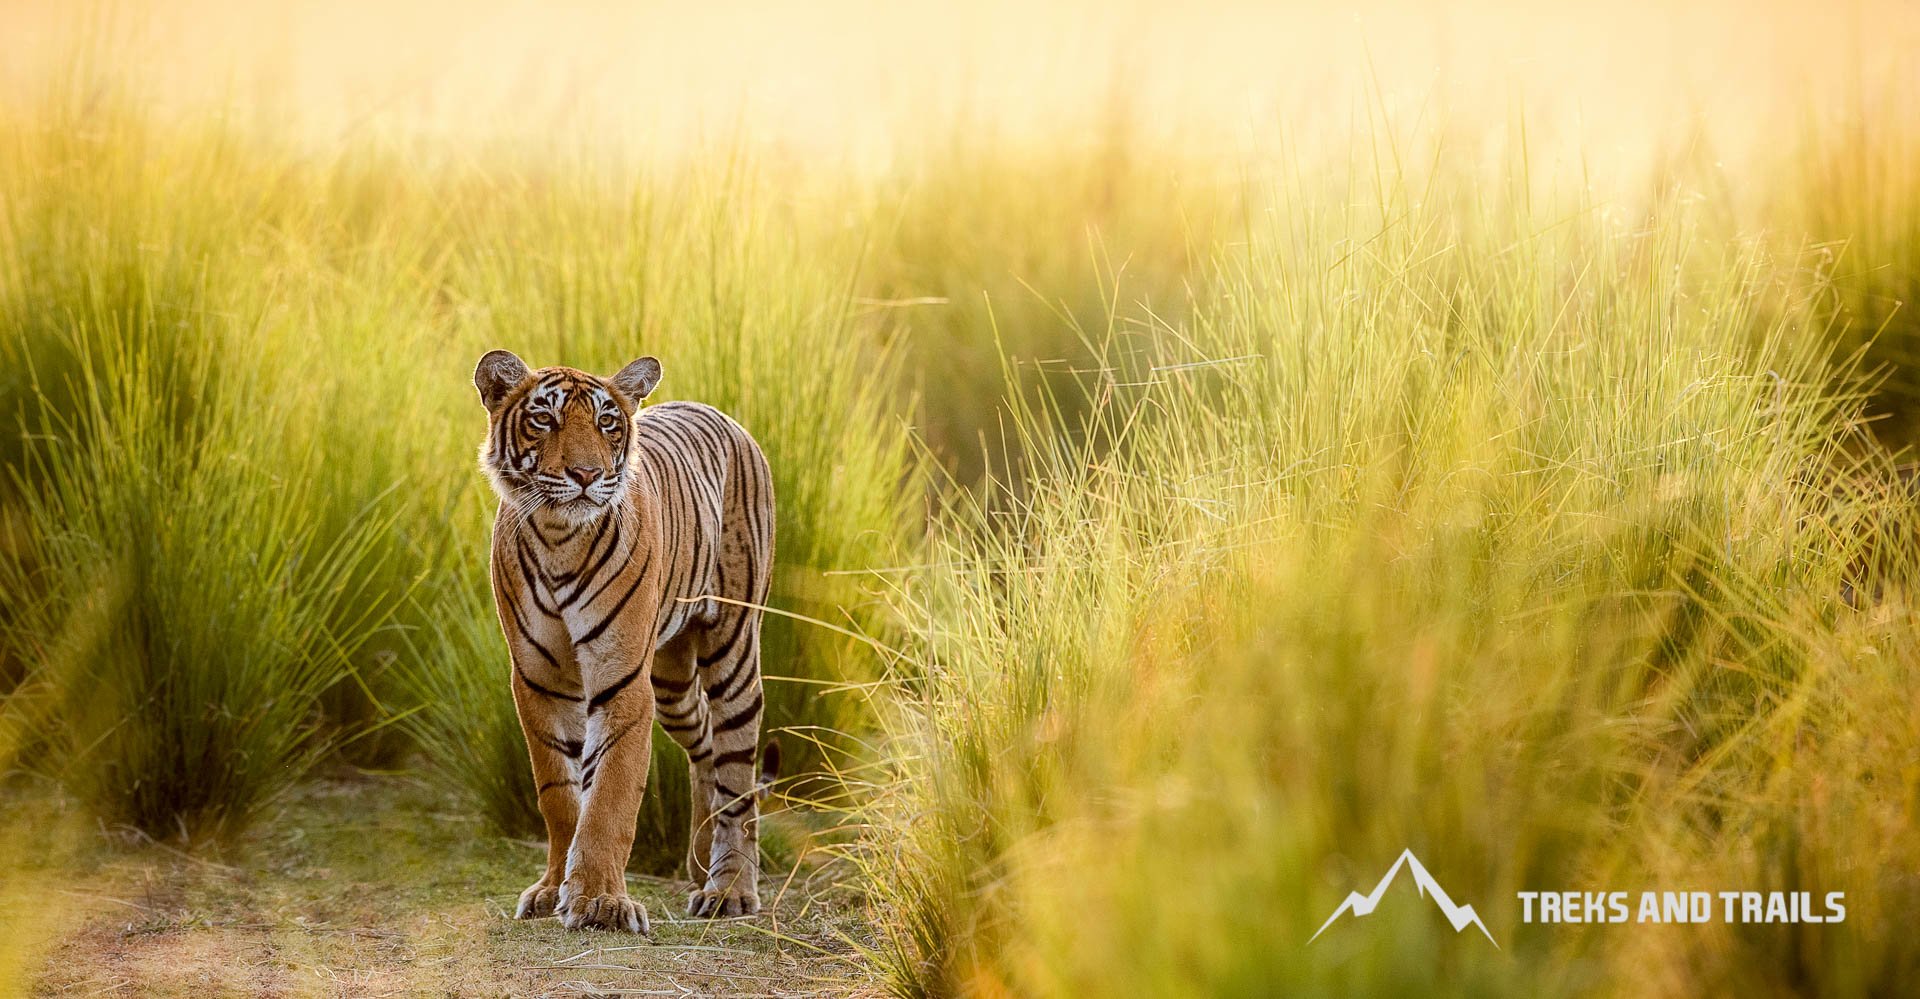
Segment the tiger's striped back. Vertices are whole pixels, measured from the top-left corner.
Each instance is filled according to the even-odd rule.
[[[677,554],[665,579],[667,616],[660,626],[661,644],[677,636],[690,620],[710,626],[730,617],[737,626],[729,631],[738,640],[744,640],[746,614],[731,614],[726,603],[695,599],[714,593],[755,604],[763,603],[770,585],[774,538],[772,480],[766,460],[755,442],[739,425],[712,406],[690,402],[673,402],[645,408],[636,421],[636,468],[648,477],[664,509],[679,513],[662,519],[662,545]]]

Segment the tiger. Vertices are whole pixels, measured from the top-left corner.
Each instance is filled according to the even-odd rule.
[[[663,376],[659,360],[641,356],[607,379],[561,365],[532,370],[513,352],[493,349],[479,360],[472,378],[490,417],[480,463],[499,500],[491,538],[491,583],[511,665],[511,685],[548,841],[545,872],[520,895],[513,915],[520,920],[558,915],[564,927],[650,932],[645,908],[628,895],[624,878],[649,769],[654,720],[687,752],[692,790],[688,915],[717,918],[758,913],[758,799],[777,766],[777,743],[768,744],[762,775],[754,770],[763,712],[761,629],[774,555],[774,498],[768,461],[754,439],[734,420],[708,404],[672,402],[641,407]]]

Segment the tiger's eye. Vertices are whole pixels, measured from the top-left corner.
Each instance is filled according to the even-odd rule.
[[[602,414],[599,420],[599,424],[601,429],[606,432],[611,432],[618,427],[619,421],[617,417],[610,413]]]

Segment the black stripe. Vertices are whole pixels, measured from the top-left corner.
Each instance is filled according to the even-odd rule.
[[[538,741],[570,758],[578,759],[583,747],[579,740],[563,739],[543,733],[538,733],[534,736]]]
[[[543,795],[550,790],[557,788],[575,785],[577,782],[571,779],[566,779],[557,781],[549,781],[540,785],[536,792],[536,796]]]
[[[745,627],[749,617],[753,616],[754,608],[732,608],[737,611],[731,632],[722,644],[718,645],[710,655],[700,657],[696,664],[703,669],[719,662],[730,653]]]
[[[751,700],[742,705],[738,712],[733,714],[714,727],[712,731],[716,737],[743,727],[758,718],[763,705],[761,691],[755,689]]]
[[[645,668],[645,663],[635,668],[619,680],[593,696],[589,703],[588,709],[590,713],[598,710],[628,686]]]
[[[590,607],[618,578],[620,569],[616,569],[606,577],[591,595],[582,600],[576,600],[592,577],[583,577],[572,598],[568,601],[566,606],[571,607],[577,603],[582,610]],[[651,563],[652,548],[649,548],[644,555],[640,570],[642,577]],[[631,552],[628,558],[628,564],[631,565]],[[593,573],[598,574],[599,570],[597,566]],[[619,541],[616,534],[616,546]]]
[[[532,680],[516,662],[513,668],[518,679],[534,693],[550,698],[576,703],[584,700],[583,696],[566,694],[540,685]]]
[[[714,765],[718,767],[736,764],[751,764],[755,755],[755,747],[749,746],[744,748],[731,751],[718,755],[714,760]]]
[[[580,562],[572,570],[550,577],[555,587],[563,586],[575,578],[588,560],[592,558],[605,534],[607,524],[615,519],[615,515],[610,513],[600,518],[594,535],[590,542],[589,547],[581,557]]]
[[[726,678],[708,687],[709,701],[716,704],[726,704],[736,697],[758,677],[758,655],[757,642],[749,641],[744,650],[736,660]]]
[[[674,711],[664,705],[657,706],[656,715],[663,720],[663,725],[668,720],[680,721],[692,718],[699,710],[700,704],[696,701],[684,711]]]
[[[560,606],[571,607],[579,597],[586,587],[599,573],[613,553],[619,547],[620,531],[620,524],[616,521],[614,535],[596,563],[582,575],[572,593]],[[617,572],[614,577],[610,577],[607,583],[603,583],[601,589],[610,584],[613,578],[617,578]],[[607,519],[614,519],[614,515],[609,514]],[[596,590],[595,597],[601,592]]]
[[[693,680],[691,676],[683,682],[665,678],[656,672],[651,678],[651,684],[656,692],[665,692],[674,695],[675,700],[693,686]]]
[[[507,605],[516,627],[523,639],[533,647],[554,669],[559,670],[560,665],[555,657],[532,636],[521,615],[518,605],[513,600],[508,600]]]
[[[726,803],[720,807],[720,813],[730,816],[744,813],[751,809],[754,803],[751,797],[716,783],[714,790],[717,796]]]
[[[579,530],[579,526],[575,525],[569,528],[566,533],[559,538],[550,541],[545,537],[545,533],[536,524],[536,532],[542,541],[550,548],[558,547],[567,543],[575,537]]]
[[[700,730],[707,718],[703,717],[699,719],[683,721],[662,719],[660,723],[662,727],[670,732],[690,732]]]
[[[522,576],[535,607],[545,616],[556,619],[560,616],[557,608],[549,608],[542,600],[539,594],[540,586],[535,577],[535,569],[530,565],[523,546],[516,537],[514,544]]]
[[[635,718],[629,720],[626,724],[611,736],[601,742],[583,762],[583,768],[588,774],[586,779],[590,780],[592,772],[596,769],[606,753],[636,727],[641,719]]]
[[[599,637],[624,608],[645,578],[645,565],[636,574],[634,582],[611,611],[604,615],[600,621],[585,635],[573,641],[576,648],[589,644]]]

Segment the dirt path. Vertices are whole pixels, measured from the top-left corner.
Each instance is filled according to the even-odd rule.
[[[219,997],[224,995],[455,996],[838,996],[871,994],[852,945],[860,931],[858,899],[826,881],[832,870],[808,864],[772,872],[762,890],[769,909],[756,918],[718,922],[681,919],[685,883],[634,877],[630,889],[646,904],[654,930],[651,942],[624,934],[565,932],[553,919],[519,923],[506,917],[520,889],[538,873],[541,847],[499,838],[429,789],[408,778],[366,777],[310,784],[223,857],[192,856],[88,826],[53,795],[10,792],[10,813],[42,815],[25,833],[9,821],[14,849],[39,841],[12,890],[0,890],[0,933],[38,942],[16,967],[37,994]]]

